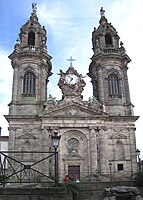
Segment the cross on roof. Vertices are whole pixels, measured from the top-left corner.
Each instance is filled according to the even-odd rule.
[[[75,61],[77,59],[73,59],[71,55],[69,59],[66,60],[69,61],[70,61],[70,67],[72,67],[72,61]]]

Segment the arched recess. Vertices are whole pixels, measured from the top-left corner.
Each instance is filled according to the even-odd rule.
[[[32,153],[26,153],[26,151],[31,151],[31,143],[29,141],[25,141],[22,145],[21,150],[22,154],[21,152],[21,159],[23,160],[27,160],[28,161],[32,159]]]
[[[116,143],[116,160],[123,160],[125,157],[125,151],[123,142],[122,142],[118,140]]]
[[[31,30],[28,34],[28,45],[30,45],[34,46],[35,44],[35,33],[32,31]]]
[[[111,33],[106,33],[105,37],[105,41],[106,47],[111,47],[113,44]]]
[[[30,71],[29,71],[25,73],[23,79],[23,94],[30,96],[32,96],[30,95],[34,96],[36,92],[36,77],[34,73]]]
[[[120,91],[120,84],[119,79],[117,75],[112,73],[112,75],[111,73],[108,77],[108,89],[109,97],[120,97],[121,96]]]
[[[89,170],[89,159],[88,154],[89,156],[88,147],[88,141],[89,141],[87,137],[84,133],[80,131],[75,129],[76,130],[69,130],[63,133],[61,139],[60,144],[62,145],[62,149],[60,146],[60,155],[61,165],[59,166],[62,179],[64,176],[64,175],[69,173],[70,168],[76,168],[76,166],[79,170],[79,174],[77,174],[77,177],[79,177],[83,179],[83,180],[90,175],[88,174]]]
[[[62,136],[62,140],[64,141],[61,141],[62,145],[63,143],[66,149],[65,150],[67,151],[65,151],[67,155],[69,153],[70,147],[69,143],[70,139],[74,139],[71,141],[77,141],[75,140],[79,141],[78,148],[78,155],[81,155],[82,157],[83,151],[80,150],[87,147],[87,141],[88,141],[87,137],[84,133],[80,131],[75,129],[76,130],[72,130],[66,131]]]

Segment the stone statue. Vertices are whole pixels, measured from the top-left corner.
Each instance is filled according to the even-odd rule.
[[[100,12],[101,17],[105,16],[104,12],[105,14],[105,9],[104,11],[102,6],[101,8],[100,11]]]
[[[32,9],[33,13],[36,13],[37,11],[37,6],[35,5],[37,5],[34,1],[32,4]]]

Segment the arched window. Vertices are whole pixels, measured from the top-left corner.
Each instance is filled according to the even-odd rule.
[[[28,45],[35,45],[35,33],[32,31],[30,31],[28,35]]]
[[[23,85],[23,93],[27,95],[28,96],[33,96],[35,94],[36,84],[36,79],[35,75],[31,72],[27,72],[24,76]]]
[[[112,44],[112,38],[110,33],[108,33],[105,35],[105,39],[106,47],[111,46],[112,46],[113,42]]]
[[[116,74],[112,74],[108,76],[108,84],[109,96],[112,97],[119,97],[120,95],[119,81],[118,76],[114,75]]]

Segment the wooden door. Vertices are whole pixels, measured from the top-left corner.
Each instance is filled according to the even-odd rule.
[[[80,166],[78,165],[76,166],[68,166],[68,174],[70,178],[75,180],[78,179],[80,180]]]

